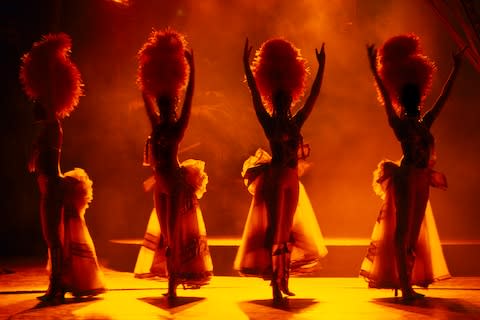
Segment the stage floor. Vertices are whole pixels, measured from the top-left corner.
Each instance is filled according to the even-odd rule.
[[[284,306],[273,306],[270,299],[271,292],[267,282],[253,278],[229,277],[214,277],[209,285],[199,290],[177,290],[180,297],[176,303],[169,303],[162,295],[165,291],[166,283],[161,281],[135,279],[131,273],[114,271],[109,269],[104,270],[109,291],[95,298],[78,300],[67,296],[66,304],[55,306],[43,306],[34,298],[41,294],[47,285],[47,275],[41,263],[27,259],[17,259],[13,261],[0,261],[0,319],[107,319],[111,320],[128,319],[225,319],[229,320],[246,319],[357,319],[375,320],[380,319],[480,319],[480,277],[454,278],[434,284],[430,289],[418,291],[426,294],[426,298],[407,305],[394,297],[392,290],[382,290],[368,289],[365,281],[360,278],[292,278],[290,288],[298,295],[290,298]]]

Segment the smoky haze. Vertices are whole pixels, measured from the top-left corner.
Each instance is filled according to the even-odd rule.
[[[85,217],[94,239],[142,238],[153,203],[151,195],[143,191],[141,183],[151,175],[150,168],[142,167],[143,146],[150,129],[136,83],[136,53],[146,40],[152,28],[161,29],[170,26],[185,34],[195,56],[196,84],[191,120],[181,146],[180,161],[190,158],[205,160],[209,180],[207,192],[200,202],[209,235],[240,237],[251,200],[240,176],[243,161],[259,147],[270,149],[253,111],[249,90],[244,82],[241,57],[246,36],[255,49],[271,37],[283,37],[296,44],[308,62],[310,69],[306,95],[317,68],[315,50],[325,43],[327,60],[323,85],[314,110],[303,128],[304,141],[311,145],[310,168],[301,179],[309,195],[325,238],[345,237],[368,238],[380,208],[380,201],[371,188],[372,172],[382,158],[397,160],[401,155],[400,147],[387,123],[384,110],[378,103],[367,61],[365,45],[370,42],[379,45],[388,38],[401,33],[414,32],[421,37],[424,53],[434,60],[438,67],[426,106],[433,105],[451,69],[451,53],[457,49],[445,29],[426,2],[412,0],[400,1],[311,0],[295,1],[223,1],[219,0],[187,1],[130,0],[126,5],[111,1],[88,0],[62,3],[60,19],[62,29],[73,37],[72,57],[82,73],[85,84],[85,96],[81,98],[79,107],[64,123],[64,143],[62,165],[64,172],[76,166],[86,169],[94,182],[94,199]],[[432,129],[436,139],[438,160],[436,169],[448,175],[449,187],[447,192],[431,189],[431,200],[441,239],[478,239],[476,214],[480,133],[477,127],[479,116],[480,76],[465,60],[447,105]],[[36,204],[22,210],[25,215],[38,215]],[[19,119],[29,126],[30,117]],[[35,183],[25,177],[23,184]],[[30,103],[22,102],[26,111]]]

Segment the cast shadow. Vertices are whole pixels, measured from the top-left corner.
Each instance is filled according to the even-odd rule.
[[[444,313],[447,319],[453,312],[457,318],[458,317],[472,319],[480,319],[480,307],[463,299],[453,298],[448,298],[426,297],[406,302],[397,297],[398,298],[383,298],[373,299],[372,302],[380,305],[397,309],[436,317],[440,314]]]
[[[247,315],[250,320],[264,319],[266,315],[269,315],[271,319],[286,320],[294,317],[305,310],[310,308],[319,302],[314,299],[297,298],[293,299],[289,298],[275,304],[272,299],[268,299],[245,301],[239,303],[240,309]]]
[[[103,300],[103,298],[96,296],[91,296],[89,297],[66,297],[62,303],[55,303],[39,301],[32,309],[40,309],[49,307],[60,306],[65,306],[78,304],[90,302],[96,302],[100,300]]]
[[[22,319],[26,318],[30,319],[40,319],[45,318],[45,314],[47,313],[53,317],[53,315],[57,315],[63,319],[71,319],[75,318],[74,313],[77,309],[83,308],[87,305],[103,300],[103,298],[97,297],[83,297],[79,298],[75,297],[69,297],[65,298],[63,303],[54,303],[44,302],[40,301],[33,306],[11,315],[8,319]],[[106,316],[97,319],[108,320],[111,319]]]
[[[177,313],[192,307],[196,305],[206,299],[203,297],[185,297],[183,296],[172,299],[163,296],[161,297],[149,297],[137,298],[140,300],[156,307],[164,310],[168,310],[171,314]]]

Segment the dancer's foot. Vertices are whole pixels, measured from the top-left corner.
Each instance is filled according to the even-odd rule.
[[[296,294],[290,291],[284,291],[284,295],[285,294],[289,296],[296,296]]]
[[[161,294],[167,298],[167,299],[172,300],[176,299],[177,297],[176,293],[166,292],[168,293],[165,293]]]
[[[176,280],[174,276],[170,276],[168,280],[168,291],[166,295],[165,295],[167,298],[172,300],[173,299],[177,298],[177,294],[176,290],[178,283],[177,285]]]
[[[168,291],[166,295],[167,298],[171,300],[176,299],[177,297],[176,286],[169,286]]]
[[[294,295],[296,294],[289,290],[288,282],[288,278],[283,278],[280,285],[281,285],[280,289],[282,293],[288,296],[296,296]]]
[[[42,302],[54,305],[58,304],[62,304],[64,303],[64,299],[65,291],[62,289],[52,289],[52,287],[49,287],[49,288],[45,294],[41,296],[39,296],[36,298]]]
[[[291,292],[287,286],[286,288],[282,288],[282,293],[288,296],[295,296],[295,292],[294,294],[292,291]]]
[[[284,300],[282,293],[277,284],[273,284],[272,287],[273,303],[276,304],[282,303]]]
[[[64,287],[62,273],[63,259],[62,252],[61,248],[57,247],[50,248],[50,258],[51,268],[49,280],[49,285],[47,290],[43,296],[36,297],[37,299],[45,303],[54,304],[60,304],[64,302],[64,296],[66,291]]]
[[[415,301],[413,300],[421,299],[425,297],[425,295],[417,292],[412,289],[410,289],[410,290],[402,292],[402,300],[406,302]]]

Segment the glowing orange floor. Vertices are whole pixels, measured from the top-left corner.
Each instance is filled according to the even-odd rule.
[[[136,279],[129,273],[106,270],[106,279],[110,291],[94,299],[76,300],[68,298],[65,305],[42,307],[35,298],[45,288],[47,279],[41,266],[26,263],[15,269],[13,274],[0,274],[0,319],[200,319],[370,319],[480,319],[480,278],[456,278],[438,283],[427,290],[420,290],[428,297],[411,305],[404,305],[394,298],[392,291],[367,289],[364,281],[359,278],[293,278],[290,288],[298,294],[284,306],[276,307],[270,303],[270,289],[267,283],[259,279],[232,277],[215,277],[209,285],[199,290],[179,290],[180,297],[176,303],[169,303],[161,296],[167,286],[164,282]],[[6,272],[10,269],[3,266],[0,261],[0,265]]]

